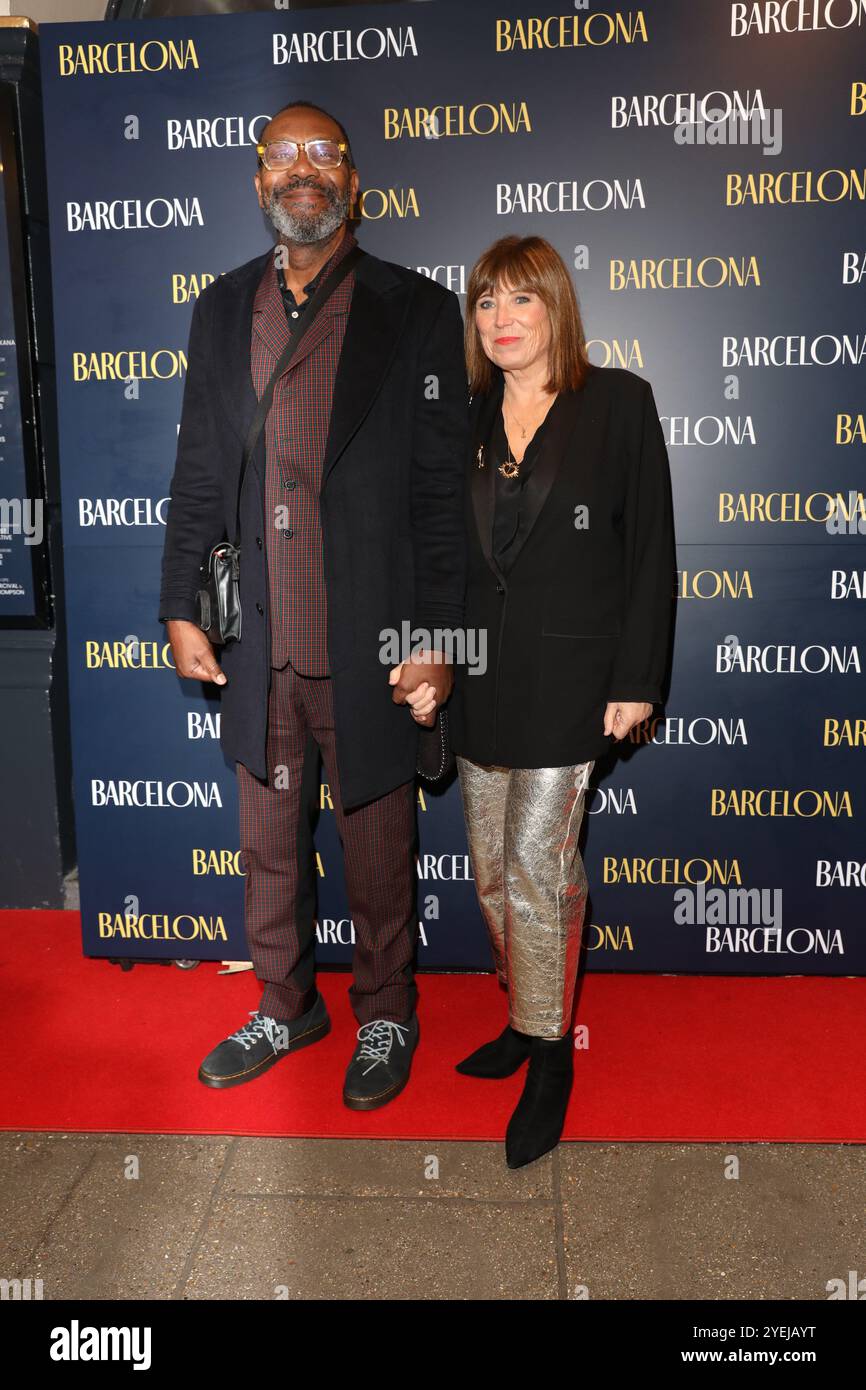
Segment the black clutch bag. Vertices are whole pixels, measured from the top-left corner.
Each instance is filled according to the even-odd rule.
[[[210,549],[200,568],[201,584],[196,593],[196,621],[214,646],[241,639],[241,609],[239,589],[240,545],[225,538]],[[312,323],[319,308],[365,253],[359,246],[352,247],[312,296],[298,327],[290,331],[290,338],[259,401],[250,426],[242,458],[237,491],[236,517],[239,509],[241,491],[246,468],[270,408],[277,381],[297,349],[300,341]]]
[[[442,780],[451,773],[456,765],[449,734],[447,708],[439,707],[434,725],[430,727],[419,726],[418,751],[416,765],[416,773],[427,781],[436,782]]]
[[[214,647],[241,638],[241,612],[239,594],[239,548],[225,540],[213,547],[201,568],[202,587],[196,592],[196,621]]]

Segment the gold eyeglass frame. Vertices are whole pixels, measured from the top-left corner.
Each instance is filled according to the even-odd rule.
[[[348,146],[346,141],[334,141],[327,137],[317,137],[308,141],[294,141],[284,137],[281,139],[269,141],[264,144],[257,143],[256,149],[259,160],[269,171],[273,171],[267,161],[267,149],[274,144],[294,144],[297,148],[297,154],[292,163],[282,166],[280,171],[292,168],[298,161],[301,151],[306,152],[307,145],[322,143],[335,144],[339,150],[341,157],[336,165],[318,165],[310,158],[310,162],[317,168],[339,168],[345,158]]]

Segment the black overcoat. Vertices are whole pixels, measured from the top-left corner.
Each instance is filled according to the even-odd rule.
[[[486,673],[470,674],[471,663],[458,667],[450,715],[454,750],[478,762],[513,767],[562,767],[601,757],[616,740],[602,732],[607,701],[660,701],[668,660],[675,585],[675,554],[670,470],[663,433],[650,384],[629,370],[595,367],[579,390],[564,393],[526,483],[519,530],[508,555],[514,557],[506,575],[500,572],[492,552],[495,472],[490,462],[478,468],[477,450],[502,402],[504,377],[497,368],[494,388],[471,399],[466,501],[468,568],[466,600],[467,655],[473,656],[472,631],[486,633]]]
[[[336,381],[320,494],[330,671],[333,684],[338,771],[346,808],[383,795],[415,774],[418,728],[407,707],[393,704],[382,632],[460,627],[465,583],[464,485],[468,427],[468,396],[460,306],[456,294],[417,272],[368,254],[358,263]],[[273,253],[269,250],[206,286],[193,310],[175,470],[163,552],[159,617],[194,618],[199,566],[211,546],[225,535],[232,536],[242,448],[257,402],[249,365],[254,295]],[[271,671],[266,550],[263,544],[265,437],[263,430],[244,478],[240,507],[242,639],[216,651],[228,683],[221,688],[221,745],[226,756],[266,780],[267,705]]]

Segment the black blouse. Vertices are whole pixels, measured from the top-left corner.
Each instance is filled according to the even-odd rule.
[[[499,471],[499,466],[509,458],[509,449],[501,408],[496,410],[484,453],[495,470],[495,504],[493,530],[493,553],[501,570],[506,574],[513,559],[508,553],[519,528],[523,490],[545,438],[548,423],[562,400],[561,392],[527,444],[517,477],[507,479]]]

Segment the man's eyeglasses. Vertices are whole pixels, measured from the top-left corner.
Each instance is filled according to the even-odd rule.
[[[257,154],[264,167],[271,171],[278,171],[288,169],[296,163],[301,150],[305,150],[310,163],[319,168],[333,168],[339,166],[345,156],[348,147],[346,143],[325,139],[319,139],[299,142],[283,139],[256,145]]]

